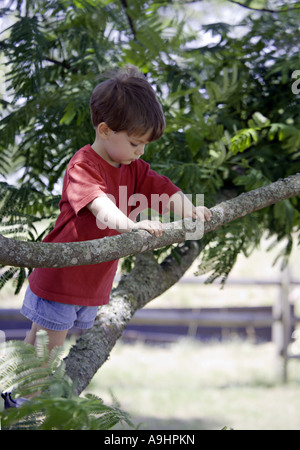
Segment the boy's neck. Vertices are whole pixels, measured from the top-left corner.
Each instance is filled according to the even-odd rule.
[[[96,138],[94,142],[91,146],[94,151],[100,156],[109,164],[115,167],[120,167],[120,164],[117,163],[113,161],[111,161],[106,152],[102,143],[101,139],[100,139],[96,137]]]

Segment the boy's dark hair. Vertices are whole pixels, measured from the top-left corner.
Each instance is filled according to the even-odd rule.
[[[162,108],[153,89],[143,74],[139,72],[137,68],[133,66],[127,66],[111,76],[106,80],[97,85],[92,94],[90,102],[90,107],[92,123],[95,128],[103,121],[114,131],[127,131],[128,135],[132,135],[141,136],[150,132],[149,141],[154,141],[158,139],[163,135],[165,128],[165,120]]]

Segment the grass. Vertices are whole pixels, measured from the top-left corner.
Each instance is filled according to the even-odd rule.
[[[224,426],[238,430],[291,430],[300,428],[300,361],[291,361],[289,368],[289,384],[283,385],[280,381],[280,365],[272,343],[253,345],[244,341],[234,341],[220,344],[216,343],[205,344],[187,340],[165,347],[152,347],[141,344],[130,345],[119,342],[112,352],[110,360],[98,371],[87,391],[95,393],[101,397],[109,404],[112,394],[120,403],[121,408],[130,413],[133,421],[142,430],[221,430]]]

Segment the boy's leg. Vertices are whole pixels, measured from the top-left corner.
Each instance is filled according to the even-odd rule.
[[[49,339],[49,341],[48,348],[50,352],[55,346],[61,346],[64,344],[66,336],[68,332],[68,330],[64,330],[60,331],[52,330],[47,329],[33,322],[31,330],[30,330],[25,339],[24,342],[28,343],[32,345],[35,345],[36,339],[36,335],[37,331],[41,330],[45,330],[47,332]]]
[[[35,345],[36,339],[36,335],[37,331],[41,330],[45,330],[47,333],[49,338],[49,342],[48,346],[49,352],[56,346],[63,346],[68,330],[58,331],[50,330],[42,327],[34,322],[33,321],[31,330],[28,333],[24,341],[26,343],[33,345]],[[14,399],[11,397],[11,393],[1,393],[1,397],[4,399],[4,408],[18,407],[22,405],[26,401],[31,398],[31,395],[18,399]],[[33,396],[38,395],[38,393],[33,395]]]

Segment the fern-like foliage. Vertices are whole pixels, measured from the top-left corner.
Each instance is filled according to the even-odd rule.
[[[58,196],[47,196],[28,181],[19,186],[15,186],[5,182],[0,182],[0,233],[6,237],[34,242],[41,240],[52,227],[58,206]],[[26,268],[4,267],[0,266],[0,290],[8,281],[12,281],[15,295],[19,293],[25,280],[31,272],[31,268]],[[46,225],[41,225],[43,220],[46,220]]]
[[[236,262],[238,255],[242,254],[247,257],[257,248],[264,233],[264,226],[259,227],[255,227],[256,223],[260,221],[253,215],[244,217],[241,221],[237,221],[233,224],[223,226],[215,235],[214,239],[208,242],[201,254],[198,269],[196,275],[208,275],[205,284],[211,283],[218,279],[223,287],[229,275]]]
[[[0,391],[12,391],[15,398],[30,395],[30,399],[18,408],[10,408],[0,412],[0,421],[3,429],[66,430],[108,430],[120,422],[134,427],[127,413],[121,410],[117,402],[110,406],[105,405],[101,398],[94,395],[88,394],[84,397],[80,397],[75,394],[76,383],[72,382],[65,372],[65,366],[62,360],[62,348],[56,347],[48,354],[48,335],[41,330],[37,336],[37,347],[18,341],[8,341],[0,346]]]

